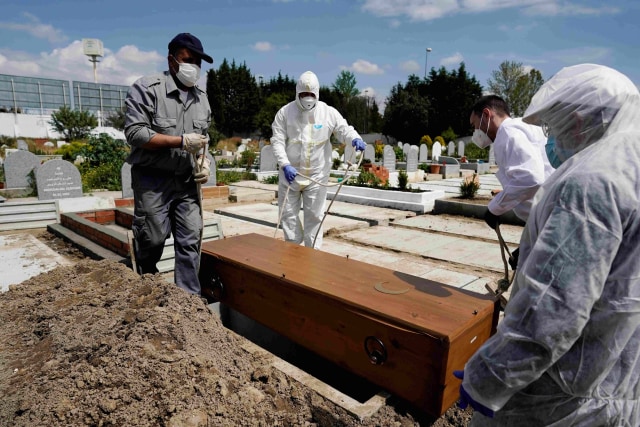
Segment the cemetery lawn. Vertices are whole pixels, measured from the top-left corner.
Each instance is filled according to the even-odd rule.
[[[158,275],[138,276],[121,263],[88,259],[63,241],[42,231],[33,233],[42,241],[73,261],[74,265],[55,269],[13,286],[0,297],[0,425],[13,426],[254,426],[426,426],[443,427],[468,425],[471,412],[458,409],[455,405],[441,418],[433,419],[392,398],[375,414],[361,422],[345,411],[266,363],[263,356],[243,350],[244,339],[226,329],[200,298],[188,294]]]

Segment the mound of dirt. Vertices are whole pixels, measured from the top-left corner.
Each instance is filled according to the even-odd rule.
[[[361,421],[266,363],[261,357],[241,349],[242,338],[226,329],[200,298],[190,295],[158,276],[146,275],[141,278],[121,263],[80,259],[73,267],[62,267],[11,287],[9,291],[0,295],[0,426],[169,426],[174,427],[217,426],[403,426],[430,425],[439,427],[468,425],[470,412],[453,407],[440,419],[434,420],[399,402],[391,401],[371,417]]]

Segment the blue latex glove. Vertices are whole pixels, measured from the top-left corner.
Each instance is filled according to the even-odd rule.
[[[461,384],[459,389],[460,393],[460,399],[458,405],[461,409],[466,409],[470,405],[476,411],[487,417],[492,418],[494,417],[494,411],[490,409],[476,401],[467,393],[462,384]],[[453,371],[453,375],[458,379],[463,380],[464,376],[464,371],[459,371],[455,370],[457,371]]]
[[[284,166],[283,170],[285,177],[289,183],[290,184],[293,182],[298,172],[297,171],[294,167],[290,165],[285,165],[287,166]]]
[[[364,151],[366,146],[366,145],[363,140],[359,138],[356,138],[352,140],[352,146],[355,147],[356,151]]]

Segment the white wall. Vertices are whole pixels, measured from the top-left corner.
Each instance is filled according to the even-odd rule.
[[[43,138],[57,140],[64,137],[54,130],[48,122],[51,120],[51,115],[45,115],[21,114],[7,113],[0,113],[0,135],[21,138]]]

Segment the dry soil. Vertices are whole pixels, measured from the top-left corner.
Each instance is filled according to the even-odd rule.
[[[467,426],[471,412],[452,407],[442,418],[434,419],[393,398],[371,417],[359,420],[313,391],[266,364],[260,355],[242,350],[243,338],[226,329],[201,298],[190,295],[158,276],[138,276],[125,266],[114,262],[90,260],[61,240],[43,231],[37,237],[74,261],[72,267],[61,267],[11,287],[9,291],[0,295],[0,425],[5,426],[284,426]]]

